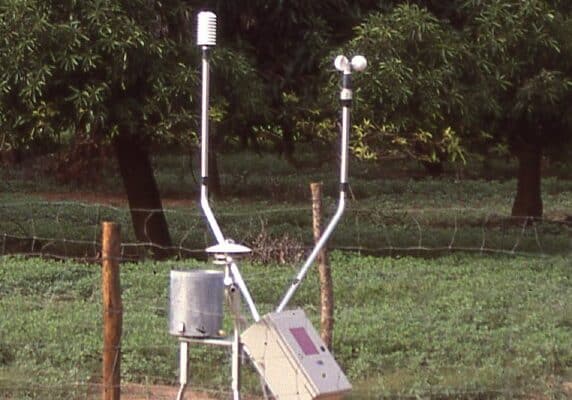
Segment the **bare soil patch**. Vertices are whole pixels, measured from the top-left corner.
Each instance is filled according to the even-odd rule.
[[[99,204],[117,207],[128,207],[128,203],[126,195],[120,194],[77,191],[78,192],[50,192],[34,193],[47,201],[72,201],[93,204]],[[166,197],[162,196],[162,202],[164,207],[191,207],[196,203],[196,199],[189,197],[190,198],[178,197]]]
[[[166,386],[159,385],[149,386],[143,385],[129,384],[122,387],[122,394],[121,398],[124,400],[149,400],[153,399],[158,400],[167,399],[171,400],[176,399],[178,391],[178,387]],[[215,398],[206,393],[189,390],[185,392],[184,399],[203,400],[211,400]]]
[[[121,400],[174,400],[177,396],[179,388],[174,386],[158,385],[149,385],[128,383],[130,384],[123,384],[121,388]],[[186,389],[184,397],[186,399],[199,400],[215,400],[216,397],[208,393],[198,391],[194,391],[189,388]],[[91,400],[100,399],[101,397],[101,385],[92,385],[87,398]]]

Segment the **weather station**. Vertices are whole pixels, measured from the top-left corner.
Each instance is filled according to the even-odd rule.
[[[286,400],[340,399],[352,389],[351,384],[302,309],[288,310],[287,306],[323,247],[335,229],[344,212],[348,188],[348,156],[352,95],[351,75],[353,71],[363,71],[367,65],[366,58],[358,55],[350,60],[344,56],[337,56],[334,63],[336,69],[342,73],[342,80],[340,98],[342,108],[339,199],[337,209],[328,225],[294,278],[274,311],[261,317],[236,261],[252,252],[249,248],[225,237],[210,206],[208,194],[209,84],[209,53],[216,44],[216,14],[204,11],[198,14],[197,43],[202,52],[201,68],[202,73],[201,130],[201,161],[200,204],[216,243],[205,250],[212,259],[213,268],[201,270],[174,270],[170,272],[168,332],[179,339],[179,358],[180,386],[176,400],[183,399],[188,385],[189,365],[189,344],[224,346],[231,348],[231,387],[233,400],[239,400],[241,396],[240,374],[243,360],[248,359],[264,382],[263,391],[268,391],[275,399]],[[233,331],[231,335],[225,335],[222,328],[225,300],[233,322]],[[241,314],[242,300],[246,303],[252,318],[251,325],[247,326]]]

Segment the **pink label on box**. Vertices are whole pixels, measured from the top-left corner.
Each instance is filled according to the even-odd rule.
[[[306,331],[304,327],[299,327],[295,328],[291,328],[289,329],[293,336],[305,355],[312,355],[319,354],[318,350]]]

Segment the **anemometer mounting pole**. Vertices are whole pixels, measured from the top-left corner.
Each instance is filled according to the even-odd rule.
[[[345,56],[341,55],[335,58],[335,66],[338,71],[343,72],[342,79],[342,86],[340,94],[340,98],[342,107],[342,123],[340,153],[340,177],[339,200],[337,210],[312,251],[294,279],[280,303],[276,309],[276,312],[281,312],[286,307],[296,291],[321,250],[333,232],[341,217],[345,208],[346,197],[348,189],[348,157],[350,122],[350,111],[353,95],[351,81],[351,76],[352,70],[359,71],[363,71],[367,65],[366,59],[362,56],[356,56],[352,58],[351,63]]]

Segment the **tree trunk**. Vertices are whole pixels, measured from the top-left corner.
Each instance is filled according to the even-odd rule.
[[[151,244],[150,250],[154,259],[165,259],[169,254],[169,249],[172,245],[167,223],[163,211],[161,199],[154,175],[148,152],[140,141],[133,136],[120,134],[114,141],[114,145],[119,166],[129,204],[135,234],[137,241]]]
[[[293,159],[295,149],[294,142],[294,136],[290,126],[287,126],[283,132],[282,143],[282,149],[285,159],[289,161]]]
[[[427,161],[423,161],[422,164],[429,175],[430,176],[435,178],[440,177],[443,175],[444,171],[444,165],[443,161],[437,160],[439,161],[432,161],[434,162]]]
[[[288,163],[292,165],[296,168],[299,167],[294,156],[295,150],[295,139],[294,130],[295,125],[293,121],[289,118],[286,117],[282,119],[281,127],[282,125],[282,136],[280,146],[280,153]]]
[[[260,155],[261,153],[260,145],[258,142],[256,135],[252,130],[253,123],[248,122],[240,125],[235,131],[238,133],[242,150],[246,150],[250,147],[254,152]]]
[[[516,150],[515,154],[518,160],[517,194],[512,209],[512,216],[517,217],[542,217],[543,211],[543,206],[541,196],[541,167],[542,149],[540,145],[531,145]]]

